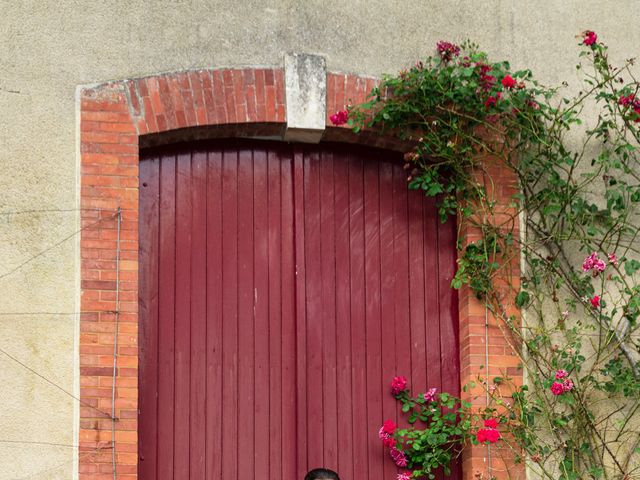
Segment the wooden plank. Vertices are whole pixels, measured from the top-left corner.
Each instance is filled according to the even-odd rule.
[[[140,163],[140,229],[139,242],[140,280],[139,317],[140,324],[139,339],[139,427],[139,474],[144,478],[157,478],[157,436],[158,424],[157,420],[158,362],[158,301],[159,277],[158,272],[159,262],[158,256],[160,201],[160,158],[156,155],[146,159]]]
[[[366,341],[365,346],[366,353],[367,417],[366,421],[367,431],[367,442],[369,473],[369,480],[383,480],[383,449],[377,435],[380,425],[384,419],[382,413],[382,397],[385,393],[382,388],[384,381],[382,377],[382,361],[383,351],[381,346],[382,338],[381,297],[380,288],[381,284],[380,233],[380,181],[379,162],[381,155],[369,149],[364,162],[364,228],[365,246],[364,250],[365,262]]]
[[[320,177],[319,152],[315,149],[304,153],[304,197],[305,255],[306,327],[306,332],[299,332],[300,335],[306,335],[306,388],[307,392],[306,401],[306,427],[309,433],[307,437],[307,445],[308,469],[324,466],[323,420],[323,367],[322,363],[323,325],[325,321],[323,317],[321,264],[320,217],[321,208],[319,187]]]
[[[441,357],[443,389],[453,394],[459,394],[459,337],[457,292],[451,288],[451,282],[455,273],[456,251],[450,246],[455,244],[456,235],[455,222],[451,218],[447,223],[439,225],[438,231],[439,261],[439,268],[440,328],[442,342]]]
[[[238,152],[234,149],[224,149],[223,154],[222,179],[222,220],[223,282],[222,286],[223,294],[223,347],[222,414],[221,418],[222,426],[222,478],[233,479],[238,479],[238,317]]]
[[[238,478],[251,478],[254,473],[255,454],[254,449],[254,401],[255,397],[254,386],[254,321],[255,293],[253,280],[254,268],[253,191],[253,159],[251,150],[243,148],[238,153],[238,253],[237,257],[238,269],[238,377]]]
[[[207,347],[206,364],[207,368],[206,381],[206,418],[204,423],[206,427],[206,479],[219,479],[222,475],[222,455],[223,449],[222,426],[223,410],[222,406],[223,378],[223,292],[222,217],[222,153],[219,149],[211,151],[208,155],[207,182],[207,276],[206,280],[207,302],[207,326],[206,339]]]
[[[285,337],[283,330],[283,314],[285,310],[282,300],[283,291],[282,284],[282,262],[283,254],[282,235],[283,196],[281,178],[286,165],[281,165],[287,161],[279,156],[280,152],[273,148],[269,148],[266,153],[266,173],[267,201],[265,214],[267,231],[268,315],[267,333],[268,343],[268,370],[269,386],[268,404],[269,432],[266,451],[268,455],[269,463],[268,478],[283,478],[283,409],[284,405],[283,390],[283,345]],[[293,249],[287,249],[286,256],[291,253]],[[256,479],[261,475],[256,474]]]
[[[191,337],[190,333],[191,313],[191,246],[192,236],[191,227],[192,201],[190,193],[191,185],[191,152],[180,152],[177,157],[176,203],[175,286],[175,384],[174,439],[174,474],[176,478],[189,478],[190,470],[190,433]]]
[[[306,334],[307,330],[306,313],[306,272],[305,241],[306,237],[305,226],[304,190],[305,180],[305,164],[303,150],[298,146],[293,146],[293,191],[295,258],[295,303],[296,307],[295,320],[296,347],[295,351],[296,361],[296,406],[297,416],[296,443],[297,447],[296,478],[303,478],[308,469],[307,446],[308,439],[307,418],[308,414],[307,405],[307,361],[306,357],[307,347]]]
[[[424,286],[425,312],[427,320],[426,331],[426,340],[427,384],[429,388],[437,388],[440,393],[442,389],[442,377],[440,365],[441,361],[440,342],[441,335],[440,330],[440,309],[439,304],[441,300],[439,289],[439,265],[440,249],[438,243],[438,236],[439,220],[433,199],[425,199],[425,207],[423,211],[424,250]]]
[[[358,475],[368,479],[369,471],[367,446],[369,440],[367,436],[367,404],[366,365],[365,278],[364,263],[365,246],[364,223],[363,160],[362,155],[350,154],[348,159],[349,165],[349,219],[350,236],[349,240],[350,256],[350,284],[351,306],[350,310],[351,326],[352,374],[352,412],[354,451],[354,470]]]
[[[338,468],[338,453],[337,449],[338,439],[337,411],[336,344],[336,318],[335,279],[336,275],[335,254],[335,219],[334,204],[335,196],[334,187],[333,154],[330,149],[321,149],[320,154],[319,174],[320,230],[320,247],[321,275],[322,341],[321,345],[322,351],[322,423],[324,455],[323,465],[334,470]]]
[[[444,225],[438,221],[438,283],[440,314],[440,333],[441,343],[440,360],[442,380],[442,389],[447,392],[459,396],[460,394],[459,331],[458,302],[457,291],[451,288],[451,281],[456,271],[456,252],[455,248],[456,236],[456,227],[454,219],[449,219]],[[460,459],[451,464],[451,475],[447,477],[442,473],[440,478],[462,478],[462,463]]]
[[[407,188],[405,178],[405,172],[395,164],[393,174],[393,206],[394,228],[394,270],[395,274],[394,283],[394,316],[396,347],[396,362],[397,374],[410,378],[411,370],[410,340],[411,336],[409,312],[409,296],[408,235],[408,223]],[[400,418],[399,425],[407,426],[406,415]]]
[[[335,244],[336,278],[335,282],[336,322],[336,328],[339,333],[336,340],[337,364],[337,409],[338,431],[338,472],[346,478],[357,478],[353,468],[354,448],[352,414],[352,382],[351,375],[352,365],[350,305],[351,301],[350,292],[349,203],[349,190],[348,186],[349,170],[348,159],[341,157],[334,162],[335,227]]]
[[[175,397],[175,234],[176,159],[174,155],[167,155],[162,158],[160,168],[160,218],[159,241],[159,271],[158,275],[159,289],[158,333],[158,407],[157,422],[158,426],[157,445],[157,452],[162,453],[157,456],[157,480],[174,479],[174,429]]]
[[[380,186],[380,238],[381,302],[382,334],[381,348],[384,355],[382,370],[381,388],[383,420],[390,419],[397,423],[398,417],[398,404],[389,392],[389,385],[393,377],[399,374],[396,365],[396,333],[394,324],[395,304],[394,238],[393,193],[393,177],[394,167],[389,161],[382,161],[379,166]],[[385,452],[383,460],[383,472],[385,478],[392,478],[396,473],[396,467]]]
[[[207,152],[199,149],[193,152],[191,170],[191,229],[192,233],[191,244],[191,270],[190,289],[191,293],[190,366],[190,405],[189,410],[190,432],[190,472],[191,478],[205,478],[206,434],[205,429],[206,385],[206,371],[207,365],[206,356],[207,322],[206,308],[207,258]]]
[[[426,359],[425,334],[426,336],[425,291],[424,286],[425,276],[431,276],[433,271],[431,267],[435,263],[437,256],[428,259],[429,264],[425,264],[423,226],[423,200],[424,194],[420,191],[408,191],[408,233],[409,293],[411,349],[410,347],[411,371],[408,376],[413,392],[425,392],[427,387],[426,381],[428,366]]]
[[[298,451],[300,447],[297,441],[297,427],[299,418],[297,392],[297,360],[296,349],[297,345],[296,294],[297,278],[296,274],[297,262],[295,229],[294,174],[294,159],[292,150],[282,148],[278,148],[275,156],[279,161],[281,176],[281,186],[280,190],[281,208],[280,230],[281,234],[280,258],[281,268],[282,336],[281,340],[282,404],[282,437],[281,441],[282,477],[274,476],[269,478],[304,478],[298,475]],[[300,268],[305,268],[301,263]]]
[[[254,443],[255,461],[253,478],[260,478],[265,476],[269,470],[269,442],[277,438],[270,426],[270,400],[271,380],[270,376],[269,299],[269,235],[268,178],[267,150],[256,146],[253,153],[254,182],[253,191],[254,230],[253,253],[254,259],[254,286],[255,290],[254,301],[254,352],[255,366],[254,370],[255,402],[253,419],[254,423]]]

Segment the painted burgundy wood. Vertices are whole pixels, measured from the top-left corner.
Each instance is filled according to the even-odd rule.
[[[229,141],[179,146],[144,152],[141,167],[140,424],[140,479],[302,479],[308,469],[319,466],[336,469],[344,480],[396,478],[396,469],[376,434],[384,419],[400,420],[398,405],[388,391],[392,376],[403,374],[418,391],[433,387],[458,394],[459,375],[456,297],[449,286],[455,265],[455,225],[439,223],[433,201],[408,190],[398,154],[352,146]],[[454,478],[461,478],[456,464]]]

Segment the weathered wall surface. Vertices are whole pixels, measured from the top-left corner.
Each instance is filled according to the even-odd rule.
[[[328,70],[377,75],[398,70],[431,53],[437,40],[473,39],[496,58],[509,59],[515,68],[530,67],[544,83],[575,82],[576,33],[592,28],[612,47],[611,56],[620,60],[640,53],[640,30],[632,13],[638,7],[635,0],[604,2],[574,0],[516,1],[348,0],[262,0],[86,1],[0,0],[0,265],[0,350],[0,479],[49,479],[74,478],[74,399],[76,369],[77,303],[78,299],[77,192],[76,89],[77,85],[192,68],[249,65],[281,65],[284,51],[307,52],[326,56]],[[35,370],[60,388],[33,374]]]

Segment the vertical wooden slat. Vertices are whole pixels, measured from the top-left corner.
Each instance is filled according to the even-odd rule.
[[[308,439],[307,418],[308,414],[307,405],[307,348],[306,335],[307,329],[306,306],[306,266],[305,249],[306,241],[304,204],[305,198],[304,186],[305,182],[305,166],[304,153],[300,147],[294,147],[293,164],[293,193],[295,255],[294,253],[295,291],[295,324],[296,346],[295,350],[296,364],[296,445],[297,449],[296,474],[297,478],[303,478],[306,472],[308,463],[307,452]]]
[[[175,256],[176,265],[175,278],[175,390],[174,433],[174,474],[176,479],[189,478],[190,466],[190,412],[191,338],[190,334],[191,314],[190,308],[191,288],[191,226],[192,204],[190,191],[191,187],[191,153],[181,153],[177,156],[176,203],[176,233]]]
[[[411,369],[411,334],[409,312],[409,298],[408,233],[407,188],[404,179],[404,172],[396,166],[393,173],[393,206],[394,228],[394,305],[395,309],[394,316],[396,347],[396,363],[397,375],[403,375],[410,379]],[[399,425],[407,425],[406,416],[402,415]]]
[[[366,376],[367,419],[366,417],[369,473],[369,480],[383,480],[383,448],[377,436],[382,415],[382,395],[385,393],[381,387],[382,374],[381,323],[381,298],[380,289],[381,285],[380,254],[380,187],[379,156],[372,152],[365,158],[364,169],[364,181],[365,267],[366,341]]]
[[[157,478],[157,433],[158,347],[158,271],[160,196],[160,159],[156,157],[143,162],[140,167],[140,176],[146,180],[141,184],[140,195],[140,226],[139,244],[140,248],[140,288],[139,311],[140,324],[139,365],[140,412],[139,421],[139,474],[144,478]]]
[[[459,334],[458,317],[458,305],[457,292],[451,288],[451,282],[455,273],[456,252],[455,248],[456,236],[455,222],[451,219],[444,224],[438,223],[438,236],[439,268],[438,278],[439,284],[438,288],[439,294],[440,317],[441,352],[440,359],[443,390],[456,395],[460,394]],[[461,462],[453,462],[450,478],[462,478]]]
[[[337,363],[337,385],[338,393],[337,397],[338,443],[338,472],[347,478],[357,478],[354,469],[354,446],[352,416],[352,377],[351,320],[350,316],[351,304],[350,288],[349,211],[349,165],[344,156],[340,156],[334,161],[335,197],[335,213],[336,217],[335,234],[335,252],[336,274],[335,286],[336,304],[336,326],[338,334],[336,341]]]
[[[174,479],[174,428],[175,398],[175,253],[175,231],[176,217],[175,213],[176,177],[175,156],[167,155],[162,158],[160,169],[160,211],[159,234],[159,300],[158,323],[158,404],[157,421],[158,425],[157,444],[157,480]]]
[[[244,148],[239,150],[238,173],[238,254],[237,258],[238,268],[238,364],[238,474],[239,478],[251,478],[254,473],[255,454],[254,449],[254,339],[254,324],[255,290],[253,281],[254,265],[254,253],[253,249],[254,237],[253,198],[253,164],[252,151]]]
[[[450,220],[444,224],[439,223],[438,232],[439,270],[438,278],[439,282],[440,312],[440,332],[444,346],[441,350],[440,360],[442,367],[442,377],[443,389],[454,394],[459,393],[459,360],[458,323],[457,294],[451,287],[451,282],[455,273],[456,251],[450,246],[455,245],[456,234],[454,221]]]
[[[382,421],[390,419],[397,423],[398,415],[397,401],[389,394],[389,385],[391,380],[398,372],[396,365],[396,333],[393,319],[395,314],[394,232],[395,228],[393,212],[394,166],[388,162],[381,162],[379,167],[380,177],[380,237],[381,301],[382,333],[381,349],[384,360],[382,364],[381,392],[382,400]],[[397,469],[385,453],[383,460],[383,470],[385,478],[393,478]]]
[[[426,381],[427,371],[425,339],[426,322],[425,311],[425,291],[424,287],[425,275],[433,275],[429,270],[425,271],[423,227],[423,200],[424,194],[420,191],[408,191],[408,246],[410,327],[411,343],[410,353],[411,363],[411,371],[407,373],[407,377],[411,379],[411,384],[414,391],[425,392],[427,385]],[[434,263],[435,257],[429,260]]]
[[[280,229],[282,236],[280,250],[281,259],[282,339],[281,367],[282,381],[282,405],[281,409],[282,423],[281,455],[282,461],[282,477],[272,478],[298,478],[298,463],[300,446],[297,441],[297,428],[299,415],[297,393],[297,361],[296,357],[297,339],[296,330],[297,326],[296,315],[297,311],[296,296],[297,278],[296,273],[298,268],[302,269],[299,275],[303,273],[304,264],[298,266],[295,254],[297,246],[295,234],[296,230],[295,219],[296,211],[294,207],[294,156],[291,150],[286,151],[282,148],[278,148],[276,157],[279,161],[281,176],[281,214]]]
[[[254,213],[254,240],[253,244],[254,254],[255,323],[253,339],[255,355],[254,383],[255,387],[254,430],[253,441],[254,445],[255,459],[253,478],[260,478],[270,471],[269,463],[270,435],[265,435],[265,432],[272,432],[270,412],[270,393],[271,373],[270,369],[269,302],[269,225],[268,193],[268,176],[267,153],[265,149],[254,148],[254,172],[253,205]]]
[[[205,459],[206,453],[205,411],[206,399],[206,371],[207,367],[206,352],[207,328],[206,301],[207,287],[207,152],[197,149],[192,155],[191,176],[191,228],[192,232],[191,247],[191,268],[190,291],[191,295],[190,366],[190,406],[189,410],[190,432],[190,472],[191,478],[204,478],[206,465]]]
[[[222,152],[218,150],[209,152],[207,170],[207,281],[207,334],[206,341],[207,345],[206,406],[206,441],[206,480],[219,479],[222,475],[222,439],[223,411],[222,405],[223,393],[223,299],[223,251],[222,247],[223,237],[222,186]]]
[[[425,207],[423,211],[424,250],[424,262],[423,266],[425,307],[426,320],[425,336],[427,371],[427,388],[437,388],[440,393],[442,389],[442,380],[440,364],[441,360],[440,345],[441,334],[440,329],[440,302],[439,281],[439,260],[441,255],[438,243],[438,235],[439,221],[435,206],[435,202],[431,199],[424,199]]]
[[[283,402],[283,356],[286,334],[283,330],[283,316],[286,309],[282,301],[282,264],[283,252],[282,231],[283,199],[281,178],[283,174],[282,169],[287,169],[286,159],[279,156],[280,152],[270,148],[267,152],[266,165],[266,176],[267,202],[265,216],[267,224],[268,294],[268,339],[269,343],[268,372],[269,383],[268,408],[269,430],[270,436],[267,440],[266,454],[269,458],[268,478],[283,478]],[[289,244],[284,252],[288,257],[292,251]],[[258,462],[256,462],[256,473],[258,468]]]
[[[223,379],[221,387],[223,392],[222,405],[222,454],[220,460],[222,464],[222,478],[229,479],[238,479],[238,473],[238,381],[238,269],[238,153],[233,149],[224,149],[223,154],[222,191],[222,217],[223,275],[224,281],[222,285],[223,297]]]
[[[323,347],[323,325],[326,320],[323,316],[322,294],[321,259],[321,241],[320,218],[321,214],[320,193],[320,159],[317,150],[304,154],[304,205],[305,259],[306,327],[306,383],[307,391],[306,400],[307,456],[308,468],[315,468],[324,465],[323,420],[323,390],[324,386],[323,377],[322,353]]]
[[[352,361],[352,420],[354,435],[354,471],[357,476],[368,478],[368,453],[367,423],[366,348],[365,293],[364,282],[365,278],[364,263],[364,208],[363,161],[362,156],[350,153],[348,182],[349,188],[349,224],[350,232],[349,245],[350,251],[351,339]]]
[[[322,332],[322,363],[323,369],[322,394],[322,422],[324,454],[323,466],[333,469],[338,469],[338,458],[337,445],[338,441],[337,420],[336,333],[335,280],[336,273],[335,240],[334,184],[333,157],[331,150],[321,150],[319,170],[320,180],[319,188],[320,216],[320,242],[321,284]]]

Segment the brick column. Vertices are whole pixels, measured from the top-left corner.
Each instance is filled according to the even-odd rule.
[[[486,389],[492,384],[495,377],[510,378],[511,385],[522,386],[523,370],[519,367],[520,358],[513,349],[514,341],[501,319],[496,318],[476,297],[467,284],[459,291],[461,376],[461,385],[473,383],[477,386],[463,394],[463,398],[478,408],[486,406]],[[475,179],[486,188],[488,200],[496,202],[493,214],[484,219],[505,233],[512,233],[517,242],[519,232],[518,213],[516,208],[512,206],[513,196],[518,190],[517,178],[514,172],[498,158],[484,156],[481,160],[482,169],[474,173]],[[514,464],[514,453],[501,442],[493,445],[471,446],[463,454],[463,464],[464,478],[469,480],[508,479],[525,479],[524,467]],[[514,315],[517,322],[521,319],[513,301],[520,286],[520,257],[518,247],[514,246],[507,254],[494,278],[494,284],[499,290],[507,315]],[[472,225],[474,218],[459,219],[463,253],[464,247],[483,238],[480,230]],[[501,385],[500,390],[504,401],[510,402],[511,391],[507,385]],[[484,386],[479,379],[487,382]]]

